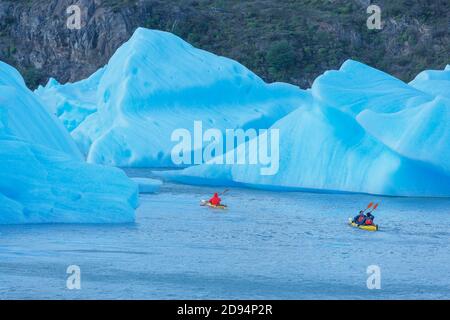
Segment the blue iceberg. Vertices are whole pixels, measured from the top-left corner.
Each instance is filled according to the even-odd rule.
[[[141,194],[158,193],[162,185],[162,181],[154,179],[146,178],[134,177],[136,178],[131,178],[134,182],[138,184],[139,188],[139,191]]]
[[[279,170],[275,175],[261,175],[261,165],[217,165],[209,163],[188,168],[182,171],[154,172],[166,179],[183,183],[191,183],[213,185],[236,185],[273,190],[296,190],[330,192],[347,192],[397,196],[450,196],[450,177],[431,164],[405,157],[394,151],[366,132],[353,117],[337,109],[313,106],[308,108],[300,108],[275,124],[271,129],[278,129],[280,133]],[[251,149],[247,145],[246,152]]]
[[[253,129],[259,131],[255,139],[260,139],[266,129],[279,131],[279,161],[274,174],[261,174],[264,168],[261,164],[242,164],[224,163],[228,150],[193,143],[185,154],[214,149],[212,161],[180,171],[163,173],[164,177],[185,183],[236,184],[268,189],[354,192],[398,196],[450,196],[450,136],[449,67],[442,71],[424,71],[408,84],[384,72],[352,60],[346,61],[339,70],[328,71],[316,79],[311,89],[306,91],[294,86],[282,83],[268,84],[238,62],[197,49],[170,33],[139,28],[128,42],[118,49],[107,65],[88,79],[72,84],[61,85],[53,80],[35,92],[45,101],[49,110],[59,117],[69,131],[88,162],[127,167],[178,167],[172,158],[173,147],[172,135],[178,128],[195,133],[195,124],[200,121],[204,132],[212,128],[222,134],[231,129]],[[252,137],[234,144],[232,154],[238,154],[244,150],[248,159],[251,155]]]
[[[424,71],[417,76],[410,84],[413,87],[422,91],[436,96],[440,95],[450,99],[450,65],[446,66],[445,70],[428,70]]]
[[[450,100],[423,92],[389,75],[360,63],[348,60],[340,71],[329,71],[317,79],[312,88],[313,99],[310,105],[299,108],[274,124],[272,128],[280,131],[279,170],[275,175],[261,175],[261,165],[215,165],[214,161],[180,171],[158,173],[167,179],[187,183],[231,185],[235,184],[259,188],[282,190],[307,190],[337,192],[353,192],[397,196],[425,196],[448,197],[450,193]],[[244,150],[250,151],[249,141]]]
[[[201,120],[205,130],[212,128],[223,130],[230,128],[267,128],[302,104],[309,95],[295,86],[279,83],[267,84],[259,77],[237,62],[193,47],[175,35],[164,32],[138,28],[129,41],[120,47],[106,66],[89,79],[68,85],[59,85],[53,81],[35,92],[45,101],[49,110],[61,118],[89,162],[125,167],[174,167],[171,157],[172,146],[171,135],[175,129],[193,130],[194,121]]]
[[[86,164],[80,152],[68,132],[56,118],[49,114],[39,99],[28,89],[19,73],[13,68],[0,61],[0,224],[47,223],[121,223],[134,221],[134,210],[137,206],[137,185],[126,177],[125,173],[119,169]]]
[[[324,106],[337,108],[354,116],[356,116],[363,111],[368,110],[379,113],[393,113],[431,101],[434,97],[415,88],[388,74],[359,62],[351,60],[347,60],[339,70],[328,71],[316,79],[311,90],[315,101]]]
[[[385,73],[358,62],[350,60],[345,62],[339,71],[329,71],[315,81],[312,88],[314,100],[323,107],[333,107],[343,111],[355,117],[358,122],[367,132],[398,153],[403,156],[435,165],[450,174],[450,101],[444,94],[450,92],[450,71],[424,71],[409,85]]]
[[[63,123],[66,128],[71,132],[77,128],[87,117],[97,111],[97,92],[96,90],[99,82],[104,72],[104,69],[100,69],[90,77],[77,83],[70,83],[63,85],[59,84],[54,78],[51,78],[45,87],[39,86],[35,93],[40,97],[51,113],[57,116]]]

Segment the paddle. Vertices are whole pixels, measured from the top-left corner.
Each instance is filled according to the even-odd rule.
[[[368,206],[363,212],[363,213],[367,213],[365,212],[367,211],[373,207],[374,203],[372,201]]]
[[[371,214],[378,209],[379,206],[378,202],[374,207],[370,213]]]
[[[366,214],[367,211],[373,207],[374,203],[372,202],[371,202],[366,209],[361,212],[364,214]],[[351,221],[354,222],[353,218]]]

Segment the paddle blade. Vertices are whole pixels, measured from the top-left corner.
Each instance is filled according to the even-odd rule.
[[[374,210],[376,210],[379,206],[378,202],[374,207],[373,211]]]
[[[373,208],[371,207],[375,204],[372,202],[368,205],[367,209]]]

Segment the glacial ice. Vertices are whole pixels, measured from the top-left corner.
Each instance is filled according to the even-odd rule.
[[[280,129],[280,169],[276,175],[263,176],[260,172],[261,165],[221,165],[205,164],[178,171],[154,172],[166,179],[183,183],[217,185],[237,185],[274,190],[304,190],[328,192],[350,192],[397,196],[450,196],[450,176],[443,173],[433,165],[402,156],[371,136],[348,114],[333,108],[324,108],[317,106],[298,109],[275,124],[272,129]]]
[[[293,189],[340,192],[355,192],[399,196],[450,196],[450,112],[449,83],[450,65],[443,71],[424,71],[408,84],[384,72],[352,60],[346,61],[339,70],[329,71],[317,78],[310,90],[304,91],[294,86],[279,83],[268,84],[237,62],[194,48],[173,34],[140,28],[113,56],[107,65],[90,78],[73,84],[61,85],[52,80],[46,87],[39,88],[36,92],[46,103],[47,107],[60,118],[71,133],[80,149],[90,162],[126,167],[176,167],[171,158],[171,151],[175,144],[170,138],[174,130],[184,128],[192,133],[195,120],[201,121],[205,129],[280,129],[280,161],[278,174],[261,176],[261,165],[217,165],[205,164],[188,168],[182,171],[161,173],[165,178],[192,184],[236,184],[262,188],[289,190]]]
[[[378,113],[393,113],[431,101],[434,97],[415,88],[388,74],[359,62],[351,60],[347,60],[339,70],[327,71],[316,79],[311,90],[315,100],[325,107],[334,107],[355,116],[365,110],[371,110]]]
[[[171,152],[173,145],[171,134],[174,130],[184,128],[192,131],[195,120],[202,120],[204,129],[213,128],[224,130],[230,128],[267,128],[303,103],[309,95],[295,86],[280,83],[268,84],[239,63],[193,47],[171,33],[138,28],[128,42],[121,46],[103,69],[89,79],[73,84],[61,86],[53,82],[35,92],[47,102],[47,107],[61,118],[89,162],[126,167],[173,167]],[[52,98],[56,91],[58,98]],[[82,97],[85,90],[89,93]]]
[[[424,71],[417,76],[410,84],[413,87],[422,91],[436,96],[440,95],[450,99],[450,65],[446,66],[445,70],[430,70]]]
[[[424,71],[409,85],[385,73],[358,62],[350,60],[345,62],[339,71],[329,71],[317,79],[313,85],[313,90],[314,99],[324,107],[331,106],[355,116],[360,125],[370,134],[404,157],[433,164],[450,174],[450,100],[444,96],[450,92],[450,68],[446,71]]]
[[[0,61],[0,224],[49,223],[118,223],[134,221],[134,210],[137,206],[137,185],[128,178],[122,170],[103,166],[86,164],[76,145],[67,131],[57,119],[48,112],[37,97],[27,89],[21,76],[15,69]]]
[[[87,117],[97,111],[97,100],[96,102],[97,93],[96,89],[101,78],[105,70],[102,68],[92,75],[89,78],[76,83],[68,83],[64,85],[60,85],[54,78],[51,78],[45,87],[40,86],[34,91],[40,97],[51,113],[57,116],[63,123],[66,128],[71,132],[77,128]]]
[[[131,178],[134,182],[138,184],[139,188],[139,193],[146,194],[151,193],[155,193],[159,192],[160,189],[162,184],[162,181],[156,179],[144,178]]]
[[[313,101],[310,106],[302,107],[275,123],[272,129],[280,129],[280,168],[277,174],[270,176],[261,176],[260,165],[214,165],[209,163],[174,172],[154,172],[167,179],[185,183],[224,185],[238,185],[277,190],[307,190],[337,192],[353,192],[397,196],[450,196],[450,101],[440,96],[434,96],[414,88],[382,72],[354,61],[347,61],[339,71],[331,71],[318,78],[312,87]]]

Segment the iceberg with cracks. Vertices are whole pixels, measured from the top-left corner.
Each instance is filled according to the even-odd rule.
[[[0,224],[45,223],[121,223],[134,221],[134,210],[137,205],[137,185],[126,177],[123,171],[113,168],[86,164],[81,154],[65,128],[59,122],[56,118],[49,114],[38,98],[28,89],[19,73],[7,64],[0,62]]]
[[[268,84],[239,63],[193,47],[175,35],[164,32],[138,28],[129,41],[120,47],[103,69],[85,81],[62,86],[53,82],[35,92],[46,102],[49,109],[61,118],[89,162],[126,167],[174,167],[171,157],[171,152],[176,143],[171,141],[171,136],[175,129],[186,129],[192,131],[196,120],[202,121],[204,130],[215,128],[222,130],[240,128],[268,128],[278,120],[304,103],[310,95],[295,86],[280,83]],[[90,93],[84,98],[83,91]]]

